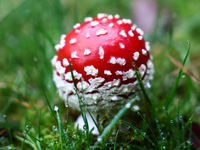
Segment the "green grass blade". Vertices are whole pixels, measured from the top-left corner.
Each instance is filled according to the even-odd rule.
[[[4,147],[5,145],[1,139],[0,138],[0,142]]]
[[[135,65],[133,61],[131,59],[132,63],[132,64],[136,72],[136,76],[139,83],[141,89],[145,98],[149,104],[151,106],[152,106],[151,102],[147,93],[142,82],[141,78]]]
[[[71,61],[69,61],[70,69],[72,78],[74,85],[74,89],[76,93],[77,97],[78,95],[79,105],[82,117],[84,121],[84,123],[86,127],[87,140],[88,140],[87,144],[89,144],[86,146],[90,147],[89,131],[89,127],[86,115],[82,108],[81,103],[82,99],[81,101],[81,98],[78,93],[75,80],[72,67],[71,65]]]
[[[61,148],[61,150],[63,150],[63,137],[62,139],[63,131],[62,124],[59,113],[58,114],[58,109],[56,110],[54,109],[56,112],[58,122],[60,134]],[[56,105],[55,107],[57,107]]]
[[[95,125],[98,130],[99,133],[101,133],[101,132],[97,124],[97,123],[91,114],[89,110],[86,106],[84,102],[82,101],[85,100],[84,93],[84,91],[82,87],[83,100],[81,100],[82,103],[86,109],[86,110],[89,114],[93,121]]]
[[[158,143],[158,141],[152,129],[149,125],[144,118],[140,113],[140,112],[136,110],[137,112],[141,117],[150,130],[156,142],[156,146]]]
[[[24,143],[29,145],[30,146],[34,149],[38,149],[37,148],[33,143],[29,141],[25,138],[23,138],[19,136],[15,135],[15,138],[18,139],[18,140],[23,142],[23,146],[22,144],[21,150],[23,150],[23,147]]]
[[[134,126],[125,121],[120,119],[120,121],[131,128],[135,130],[141,134],[145,133]],[[155,143],[146,135],[145,134],[145,138],[149,140],[153,145]]]
[[[120,130],[118,130],[115,137],[114,148],[114,150],[116,150],[117,144],[117,137]]]
[[[169,105],[173,99],[175,95],[176,89],[178,85],[180,79],[183,71],[182,72],[182,67],[179,71],[178,75],[175,82],[173,87],[172,90],[170,97],[167,103],[166,108],[168,110]],[[190,50],[190,43],[188,40],[187,42],[189,46],[188,45],[188,50],[184,59],[182,63],[182,66],[184,66],[188,57]]]
[[[49,146],[45,144],[45,143],[34,136],[30,134],[28,134],[29,136],[37,141],[47,147],[50,148]]]
[[[123,107],[117,114],[110,123],[104,130],[102,134],[99,136],[98,135],[97,141],[96,141],[94,146],[91,147],[91,149],[95,149],[99,143],[99,142],[103,141],[102,140],[108,133],[116,123],[123,115],[130,107],[138,98],[137,96],[134,98]]]
[[[54,118],[58,125],[58,121],[52,108],[46,94],[42,85],[42,82],[38,71],[36,62],[35,61],[35,66],[38,77],[40,84],[41,87],[46,101],[48,105],[48,107],[49,107],[52,114]]]
[[[11,143],[12,144],[13,144],[13,140],[10,128],[9,124],[7,120],[7,116],[5,115],[3,115],[3,116],[5,120],[6,126],[8,130],[9,136]]]

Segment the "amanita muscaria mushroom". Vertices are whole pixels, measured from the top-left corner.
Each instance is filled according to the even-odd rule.
[[[84,94],[84,102],[91,112],[96,113],[104,112],[106,108],[108,111],[121,108],[126,103],[134,97],[135,97],[139,90],[139,86],[132,62],[133,61],[141,77],[144,84],[148,84],[153,77],[154,70],[149,51],[150,49],[149,42],[145,42],[143,31],[135,25],[133,25],[131,19],[122,19],[117,15],[98,14],[97,18],[86,17],[84,23],[74,25],[74,29],[66,35],[62,35],[61,38],[60,43],[55,46],[57,53],[52,60],[52,64],[54,67],[53,79],[58,90],[59,95],[65,100],[66,104],[75,109],[79,109],[79,100],[74,90],[74,86],[70,70],[70,61],[72,67],[76,85],[78,92],[82,98]]]

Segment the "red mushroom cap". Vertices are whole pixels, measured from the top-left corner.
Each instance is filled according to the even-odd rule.
[[[74,88],[70,70],[69,62],[70,60],[75,78],[76,85],[80,95],[82,95],[82,91],[84,91],[85,103],[92,111],[98,111],[102,110],[106,107],[112,108],[116,106],[124,106],[122,104],[130,100],[135,96],[139,86],[131,60],[133,61],[141,76],[144,84],[147,84],[153,77],[154,70],[153,67],[149,52],[150,49],[149,42],[145,42],[143,35],[144,35],[143,31],[135,25],[133,25],[130,19],[121,19],[118,14],[114,16],[103,14],[98,14],[97,18],[85,18],[85,22],[82,24],[76,24],[73,30],[66,35],[62,35],[60,43],[56,45],[57,55],[51,60],[54,67],[54,81],[58,89],[59,94],[67,103],[67,99],[70,106],[78,109],[79,107],[78,99],[73,88]]]

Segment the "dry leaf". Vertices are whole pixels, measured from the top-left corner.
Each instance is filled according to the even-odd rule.
[[[182,66],[182,63],[178,61],[170,55],[167,53],[166,54],[166,55],[172,62],[174,64],[179,68],[182,68],[183,73],[187,74],[189,76],[196,82],[199,84],[200,84],[200,79],[196,77],[193,73],[188,70],[186,66]]]

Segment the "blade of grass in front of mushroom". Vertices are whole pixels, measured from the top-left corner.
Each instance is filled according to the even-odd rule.
[[[147,104],[146,105],[147,109],[148,119],[153,119],[151,118],[155,117],[155,112],[154,108],[151,103],[151,101],[145,89],[143,84],[139,73],[138,74],[138,70],[135,65],[132,59],[131,60],[132,64],[136,73],[136,77],[138,81],[143,94],[145,98],[146,102],[148,102],[149,106]],[[153,115],[153,117],[150,116],[149,105],[151,109],[151,111]]]
[[[100,134],[100,130],[95,120],[88,109],[85,104],[80,97],[77,91],[77,89],[75,90],[78,97],[81,102],[89,114],[93,121],[99,132]],[[74,85],[75,87],[76,85],[75,80],[72,69],[71,65],[71,61],[70,63],[70,70],[71,72]],[[82,87],[83,100],[84,98],[84,92]]]
[[[182,74],[182,67],[179,71],[178,75],[175,82],[173,87],[172,90],[171,94],[167,103],[166,109],[167,111],[170,103],[173,99],[175,95],[176,89],[177,87]],[[190,43],[188,40],[187,42],[189,46],[188,45],[188,50],[182,64],[183,67],[185,64],[190,51]]]
[[[36,61],[35,62],[35,67],[38,77],[40,84],[41,87],[43,92],[44,96],[49,108],[50,108],[52,114],[57,124],[58,124],[58,121],[52,108],[46,94],[42,85],[41,79],[38,71]]]
[[[139,83],[142,91],[147,101],[152,108],[152,105],[148,95],[145,89],[140,76],[136,67],[132,59],[131,61],[133,66],[135,71],[136,71],[136,76]]]
[[[61,148],[61,150],[63,150],[63,136],[62,138],[63,133],[63,129],[61,121],[60,116],[58,112],[58,111],[57,109],[56,113],[58,121],[59,130],[60,134]]]
[[[125,121],[120,119],[120,121],[134,130],[136,130],[137,132],[141,133],[141,134],[145,132],[141,131],[141,130],[130,124],[128,122]],[[147,135],[143,136],[147,139],[154,145],[154,142]],[[155,136],[154,134],[153,135]],[[155,137],[156,138],[156,137]],[[157,139],[156,140],[157,140]]]
[[[115,116],[110,123],[104,130],[100,136],[98,136],[97,140],[94,145],[91,149],[95,149],[99,143],[99,141],[100,143],[103,139],[114,126],[116,123],[130,107],[138,98],[138,96],[137,96],[134,98],[123,107]]]
[[[83,101],[81,100],[82,103],[86,109],[93,121],[95,125],[98,130],[99,133],[101,133],[96,121],[95,120],[94,118],[88,109]],[[85,100],[84,93],[84,91],[82,87],[83,100]],[[81,84],[82,84],[82,83],[81,82]],[[83,88],[83,85],[82,86]]]
[[[83,120],[86,127],[87,141],[88,139],[87,145],[88,143],[88,147],[90,147],[90,143],[89,132],[89,127],[85,111],[84,112],[82,108],[81,101],[83,103],[78,93],[75,81],[75,79],[72,68],[71,63],[71,61],[69,61],[70,69],[71,74],[74,86],[74,89],[78,98],[79,102],[79,106]]]

